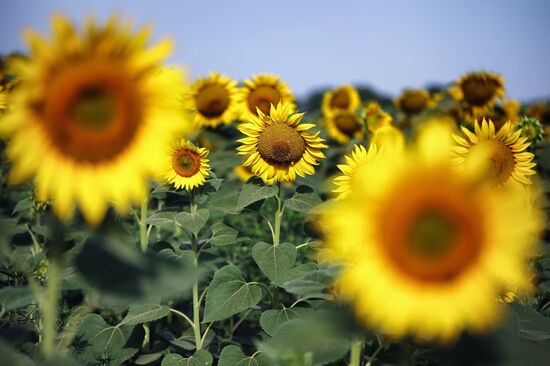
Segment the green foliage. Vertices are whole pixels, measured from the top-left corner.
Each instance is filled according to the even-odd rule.
[[[178,354],[170,354],[164,357],[162,361],[161,366],[210,366],[213,361],[212,355],[208,351],[204,350],[200,350],[188,358],[184,358]]]

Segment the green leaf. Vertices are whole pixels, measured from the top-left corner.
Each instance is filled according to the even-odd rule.
[[[9,344],[0,339],[0,360],[3,365],[16,366],[32,366],[36,365],[35,362],[26,355],[21,353]]]
[[[220,222],[211,225],[212,234],[212,238],[208,241],[213,245],[220,246],[235,244],[246,239],[242,238],[238,239],[238,230],[228,226]]]
[[[263,355],[261,354],[255,354],[251,356],[247,356],[242,352],[240,348],[234,345],[227,345],[222,351],[219,359],[218,366],[269,366],[273,364]]]
[[[286,282],[281,286],[288,292],[303,296],[313,296],[321,294],[332,282],[334,278],[333,270],[321,269],[304,273],[299,277]]]
[[[182,212],[178,213],[175,217],[176,222],[183,227],[183,228],[197,236],[202,227],[205,225],[209,217],[209,211],[203,208],[192,214],[188,212]]]
[[[156,352],[158,353],[144,354],[139,356],[134,362],[137,365],[145,365],[153,362],[160,358],[163,354],[163,352]]]
[[[33,206],[33,201],[31,197],[27,197],[17,202],[12,212],[12,216],[13,215],[19,212],[28,210],[32,208]]]
[[[520,337],[530,341],[549,343],[550,341],[550,319],[540,314],[527,306],[516,303],[510,305],[514,312],[517,318]]]
[[[146,219],[146,224],[151,225],[160,225],[165,224],[174,223],[175,221],[176,212],[168,211],[164,212],[160,212],[153,215],[152,215]]]
[[[166,316],[169,314],[169,307],[156,304],[137,304],[131,306],[127,314],[123,320],[119,324],[119,326],[124,325],[135,325],[156,320],[157,320]]]
[[[27,306],[35,302],[34,295],[29,287],[5,287],[0,290],[0,307],[5,310],[11,310]]]
[[[285,208],[296,211],[301,212],[308,212],[316,206],[323,202],[322,201],[315,191],[310,187],[305,185],[301,185],[297,188],[293,197],[284,202]]]
[[[130,337],[134,328],[134,325],[122,325],[110,326],[99,314],[89,314],[82,320],[77,333],[77,337],[88,345],[85,350],[80,356],[85,363],[95,363],[100,358],[108,358],[114,360],[112,364],[118,364],[129,358],[138,351],[134,349],[123,348]]]
[[[228,265],[216,271],[208,289],[203,322],[210,322],[224,319],[249,308],[256,305],[262,299],[262,291],[258,286],[245,282],[240,270],[235,265]]]
[[[251,183],[244,184],[237,201],[236,207],[239,211],[253,203],[276,195],[278,191],[278,187],[271,185],[263,185]]]
[[[296,259],[297,253],[296,247],[292,244],[288,243],[283,243],[276,247],[264,242],[259,242],[252,248],[252,256],[262,272],[270,281],[277,285],[282,285],[288,277],[288,273],[293,266]]]
[[[210,366],[213,361],[212,355],[206,350],[203,349],[196,352],[195,354],[188,358],[185,358],[178,354],[173,353],[168,355],[164,357],[162,361],[161,366]]]
[[[301,319],[305,313],[309,312],[312,309],[300,308],[289,308],[283,307],[283,309],[276,309],[278,310],[271,309],[263,312],[260,318],[260,325],[268,335],[272,336],[279,327],[284,323],[290,320],[295,319]]]

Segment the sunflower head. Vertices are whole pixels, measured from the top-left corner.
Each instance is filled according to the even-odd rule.
[[[367,128],[373,134],[378,128],[389,125],[393,122],[392,116],[387,113],[383,111],[379,103],[375,101],[369,101],[365,107],[365,114],[364,116]]]
[[[451,93],[455,99],[460,100],[458,101],[464,100],[468,106],[474,109],[477,108],[484,108],[488,106],[492,106],[496,98],[503,98],[505,91],[503,77],[495,73],[481,72],[472,72],[462,76],[457,80],[455,88],[451,89]]]
[[[270,105],[276,105],[280,103],[286,103],[291,110],[295,110],[294,98],[295,98],[287,84],[276,75],[267,73],[263,73],[252,76],[252,79],[246,79],[243,86],[240,91],[240,99],[241,119],[246,122],[253,116],[258,116],[258,109],[265,115],[270,115]]]
[[[341,143],[349,142],[352,139],[361,139],[363,136],[363,124],[360,116],[353,112],[345,110],[339,110],[331,113],[324,121],[329,136]]]
[[[433,105],[429,94],[426,90],[422,89],[406,89],[395,101],[396,107],[408,115],[416,114]]]
[[[359,94],[356,88],[351,85],[343,85],[332,90],[325,92],[323,96],[322,109],[324,115],[329,116],[336,112],[347,111],[354,112],[359,107],[361,102]]]
[[[492,121],[484,119],[480,125],[476,120],[474,126],[474,134],[463,125],[462,130],[465,137],[454,135],[457,146],[453,148],[457,163],[462,166],[467,166],[471,158],[478,156],[480,151],[484,151],[485,155],[488,160],[485,165],[489,167],[488,171],[493,181],[496,185],[501,185],[511,181],[527,184],[531,183],[529,176],[535,174],[533,168],[536,164],[532,161],[534,157],[532,153],[525,151],[530,145],[528,138],[522,136],[522,129],[514,130],[510,122],[505,123],[497,132]]]
[[[190,124],[181,113],[181,96],[187,85],[180,70],[162,68],[162,61],[170,52],[172,42],[162,41],[153,47],[148,47],[149,31],[145,29],[132,33],[130,25],[113,16],[105,25],[99,25],[91,18],[83,31],[79,31],[65,18],[58,16],[53,19],[53,39],[46,39],[31,31],[25,35],[30,48],[29,60],[20,60],[20,82],[10,97],[13,107],[0,124],[0,133],[10,138],[7,155],[13,162],[10,174],[11,182],[16,183],[34,176],[39,200],[52,202],[54,210],[62,219],[70,219],[75,205],[79,203],[82,213],[88,222],[96,224],[102,219],[109,203],[113,201],[119,212],[126,212],[130,204],[142,200],[148,188],[148,178],[153,177],[163,158],[163,150],[178,129],[185,129]]]
[[[358,181],[361,186],[352,190],[349,196],[326,207],[321,222],[326,235],[321,260],[339,263],[342,269],[336,283],[340,295],[343,300],[352,302],[357,313],[367,324],[392,337],[411,335],[423,340],[438,340],[446,342],[456,339],[464,329],[476,332],[488,330],[498,316],[496,297],[508,289],[529,287],[529,274],[526,256],[536,245],[538,235],[543,226],[542,211],[535,206],[527,211],[523,190],[505,189],[494,190],[492,183],[485,181],[483,168],[460,172],[452,166],[451,132],[440,125],[433,125],[423,131],[414,147],[405,149],[401,154],[382,154],[377,161],[364,165],[357,173],[364,178]],[[468,299],[468,307],[463,306],[464,299]]]
[[[345,156],[345,164],[337,165],[342,174],[333,179],[334,188],[332,192],[336,195],[337,200],[343,199],[351,194],[351,190],[358,189],[363,185],[368,183],[361,181],[365,177],[358,172],[366,165],[374,163],[379,156],[379,152],[375,144],[371,144],[368,150],[362,145],[355,145],[355,147],[351,154]]]
[[[248,137],[237,140],[242,144],[237,149],[240,154],[248,156],[243,165],[250,166],[253,173],[265,181],[280,181],[291,182],[295,180],[297,175],[302,176],[315,174],[314,167],[324,156],[320,149],[327,147],[319,136],[319,132],[315,133],[306,132],[315,125],[309,124],[299,124],[304,113],[293,113],[293,105],[279,103],[276,108],[273,104],[269,115],[264,114],[258,107],[257,116],[252,116],[249,122],[243,123],[237,128]]]
[[[195,123],[202,127],[216,127],[222,124],[228,124],[237,116],[238,110],[238,95],[237,82],[222,74],[212,72],[206,77],[199,77],[193,84],[190,91],[190,94],[186,100],[187,107],[191,110],[194,116]]]
[[[210,167],[209,162],[207,158],[208,152],[205,148],[200,148],[185,139],[181,139],[175,143],[170,151],[165,163],[164,174],[166,180],[169,184],[173,184],[176,189],[184,189],[189,191],[197,187],[201,186],[209,175]]]
[[[528,142],[532,144],[536,144],[538,142],[542,141],[544,133],[542,124],[540,123],[538,119],[530,117],[525,117],[520,120],[515,129],[517,130],[521,130],[521,136],[526,137]]]

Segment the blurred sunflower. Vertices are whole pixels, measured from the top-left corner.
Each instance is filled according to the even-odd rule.
[[[476,121],[474,124],[474,133],[462,126],[462,130],[466,138],[456,135],[453,136],[458,145],[452,149],[457,157],[456,161],[461,165],[467,164],[470,154],[474,154],[481,149],[486,150],[490,161],[490,171],[492,178],[498,186],[507,182],[511,179],[524,184],[532,183],[528,176],[537,173],[532,169],[536,164],[533,162],[534,154],[525,151],[530,145],[527,138],[521,136],[521,129],[515,131],[510,122],[508,122],[495,133],[495,127],[492,121],[483,119],[481,125]]]
[[[543,140],[544,130],[542,125],[537,118],[530,117],[525,117],[520,120],[517,124],[515,128],[517,130],[521,130],[521,136],[527,138],[528,143],[535,144]]]
[[[492,120],[496,129],[500,129],[508,120],[514,127],[520,119],[519,113],[522,105],[515,99],[506,99],[508,100],[503,100],[499,103],[495,103],[493,107],[482,110],[479,109],[463,114],[463,118],[469,123],[473,125],[476,120],[481,120],[484,118]]]
[[[422,89],[408,89],[404,91],[399,95],[395,101],[396,107],[403,112],[408,115],[416,114],[429,107],[433,107],[433,102],[430,97],[430,94],[426,90]]]
[[[252,116],[250,122],[240,124],[238,128],[246,137],[237,141],[242,144],[237,149],[240,155],[249,155],[243,165],[250,166],[253,173],[265,181],[274,179],[279,182],[293,182],[297,176],[313,175],[315,173],[314,166],[318,164],[319,160],[325,157],[321,150],[327,147],[319,136],[319,132],[311,133],[306,131],[316,126],[312,124],[300,124],[304,113],[293,113],[294,105],[287,103],[280,103],[276,106],[271,106],[270,115],[266,115],[258,107],[258,116]]]
[[[27,33],[26,38],[30,48],[30,58],[21,69],[26,73],[8,101],[14,105],[0,125],[0,133],[9,138],[6,155],[13,163],[9,178],[12,185],[34,176],[39,200],[46,201],[51,198],[54,210],[61,219],[69,220],[77,203],[86,220],[93,225],[101,221],[110,202],[122,213],[126,212],[131,204],[141,202],[148,192],[148,178],[153,176],[163,160],[166,146],[170,143],[176,130],[184,129],[191,123],[182,117],[179,97],[187,85],[179,71],[172,69],[161,69],[161,63],[171,50],[171,42],[163,41],[152,47],[147,47],[150,31],[144,28],[133,34],[130,25],[113,16],[102,27],[89,18],[84,31],[80,32],[63,16],[55,16],[52,23],[53,38],[48,40],[34,32]]]
[[[361,139],[363,136],[362,118],[353,112],[345,110],[331,112],[329,116],[324,119],[324,123],[326,127],[328,135],[340,143],[344,143],[348,142],[352,139]]]
[[[369,101],[365,107],[365,117],[366,125],[369,131],[373,133],[379,128],[385,126],[390,125],[393,119],[388,113],[384,112],[378,102],[374,101]]]
[[[361,102],[358,91],[351,85],[344,85],[329,91],[325,92],[323,96],[322,109],[323,114],[328,117],[333,113],[343,111],[347,111],[354,112],[359,107]]]
[[[536,118],[544,125],[550,125],[550,104],[547,102],[540,102],[531,105],[526,109],[525,113],[527,116]]]
[[[287,84],[275,75],[267,73],[262,73],[253,76],[251,80],[246,78],[244,85],[241,89],[240,96],[241,119],[247,123],[253,116],[258,116],[257,109],[269,116],[271,105],[276,105],[279,103],[287,103],[292,113],[296,107],[294,103],[295,98]]]
[[[0,85],[0,113],[7,109],[8,105],[8,92],[4,86],[2,85]]]
[[[219,73],[212,72],[206,77],[199,77],[192,85],[189,98],[187,98],[186,103],[193,114],[195,122],[199,127],[216,127],[222,124],[227,124],[233,121],[237,117],[238,109],[238,97],[237,81]]]
[[[340,164],[338,167],[342,174],[332,180],[335,186],[335,188],[331,191],[336,194],[336,199],[339,200],[348,196],[354,188],[360,187],[366,183],[361,180],[362,176],[358,172],[362,167],[375,161],[379,154],[376,146],[371,144],[368,150],[362,145],[355,145],[355,147],[351,154],[345,156],[346,164]]]
[[[395,337],[411,335],[423,340],[438,340],[442,342],[455,340],[464,329],[476,332],[487,330],[499,315],[496,298],[508,288],[529,288],[530,284],[526,255],[537,246],[537,237],[544,225],[543,213],[535,206],[528,212],[523,194],[505,187],[498,190],[483,180],[483,170],[472,170],[461,174],[450,165],[451,131],[433,124],[419,138],[415,149],[410,149],[402,154],[383,154],[378,162],[365,166],[360,172],[364,179],[360,189],[353,190],[347,199],[337,201],[327,207],[321,221],[326,233],[325,248],[320,254],[322,260],[341,264],[342,270],[335,284],[343,300],[351,301],[359,317],[385,334]],[[469,306],[463,306],[466,298]]]
[[[206,158],[209,152],[204,148],[200,148],[182,138],[180,141],[176,142],[167,157],[164,166],[165,178],[168,183],[173,184],[176,189],[180,189],[191,190],[202,185],[209,175],[210,167]]]
[[[387,151],[390,151],[398,153],[402,151],[405,146],[405,138],[401,130],[390,124],[390,125],[383,126],[377,129],[373,135],[370,143],[376,145],[379,149],[383,149]]]
[[[504,79],[499,75],[495,73],[481,72],[472,72],[462,76],[457,80],[456,85],[450,89],[451,94],[456,101],[465,101],[468,106],[474,111],[479,110],[483,110],[488,107],[493,107],[495,99],[503,97],[505,92],[504,85]]]

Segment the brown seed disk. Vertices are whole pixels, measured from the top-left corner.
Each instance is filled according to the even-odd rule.
[[[498,85],[497,81],[491,79],[487,79],[476,77],[471,77],[462,82],[462,89],[464,98],[468,104],[475,106],[483,106],[495,97]]]
[[[330,100],[330,106],[334,108],[342,109],[346,109],[350,107],[351,99],[348,92],[347,91],[343,89],[338,89],[332,96]]]
[[[175,151],[172,160],[172,165],[177,174],[183,177],[190,177],[195,175],[199,171],[200,167],[200,156],[193,150],[186,148]]]
[[[256,108],[259,108],[264,114],[269,115],[270,111],[271,104],[276,105],[280,102],[281,96],[274,86],[262,85],[251,91],[248,97],[248,103],[249,109],[252,113],[256,114]]]
[[[228,91],[222,85],[207,85],[201,89],[195,97],[195,101],[199,112],[200,113],[207,118],[216,118],[221,116],[229,106],[230,98]]]
[[[400,101],[401,109],[406,113],[410,114],[414,114],[419,112],[426,108],[427,102],[426,96],[422,93],[415,91],[406,92],[403,96]]]
[[[259,137],[258,142],[258,150],[263,159],[269,163],[274,165],[287,166],[300,160],[305,152],[305,141],[295,129],[284,123],[277,123],[270,126],[266,127]]]
[[[356,116],[351,113],[341,113],[334,117],[334,122],[338,130],[345,134],[350,136],[361,129],[361,126]]]

